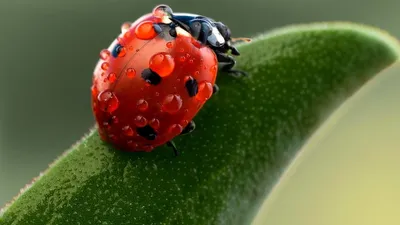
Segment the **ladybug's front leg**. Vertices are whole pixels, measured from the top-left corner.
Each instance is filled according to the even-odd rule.
[[[224,53],[219,52],[215,52],[219,63],[223,64],[220,68],[220,69],[222,72],[226,72],[229,74],[236,76],[241,76],[239,75],[247,76],[248,74],[247,72],[239,70],[233,69],[233,68],[236,64],[236,63],[235,59],[231,56]]]
[[[167,146],[172,148],[174,152],[174,155],[177,156],[179,155],[179,153],[175,144],[173,141],[168,141],[166,144]]]

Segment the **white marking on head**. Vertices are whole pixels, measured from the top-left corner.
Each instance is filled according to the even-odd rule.
[[[221,34],[218,30],[217,27],[213,26],[211,35],[207,39],[210,44],[216,47],[219,47],[225,44],[225,40]],[[217,43],[218,41],[219,45],[217,45]]]

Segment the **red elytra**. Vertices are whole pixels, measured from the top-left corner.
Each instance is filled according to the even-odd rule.
[[[176,137],[195,116],[207,100],[211,97],[217,73],[218,62],[215,54],[209,47],[201,45],[191,36],[178,33],[176,38],[168,39],[159,35],[153,27],[153,23],[161,23],[160,19],[149,14],[140,18],[129,27],[124,23],[122,29],[123,31],[108,49],[100,51],[100,58],[94,71],[92,90],[92,108],[97,122],[99,134],[103,140],[112,144],[118,149],[126,151],[151,151],[156,147],[162,145]],[[146,70],[156,72],[161,78],[160,83],[154,84],[145,79]],[[195,79],[199,90],[195,96],[191,96],[185,84],[190,79]],[[157,134],[151,138],[141,135],[146,128],[150,128]],[[114,57],[112,52],[119,43],[121,52]]]

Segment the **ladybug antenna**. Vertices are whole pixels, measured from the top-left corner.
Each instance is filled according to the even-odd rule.
[[[240,37],[236,38],[231,38],[232,42],[237,42],[242,41],[246,42],[250,42],[253,40],[250,38],[243,37]]]

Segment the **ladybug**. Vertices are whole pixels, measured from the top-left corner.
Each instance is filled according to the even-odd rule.
[[[94,70],[92,90],[92,109],[97,123],[98,131],[102,140],[112,144],[118,149],[126,151],[143,151],[150,152],[156,147],[166,144],[174,149],[175,156],[179,153],[172,139],[177,136],[191,133],[195,128],[195,124],[192,120],[208,99],[219,90],[215,82],[218,70],[234,75],[247,75],[244,71],[233,69],[235,62],[234,58],[228,54],[228,50],[233,55],[239,55],[239,51],[230,43],[234,40],[228,27],[210,18],[194,14],[180,13],[173,13],[170,7],[166,5],[158,5],[152,12],[141,17],[132,23],[124,23],[121,28],[122,32],[107,49],[103,49],[100,53],[100,58]]]

